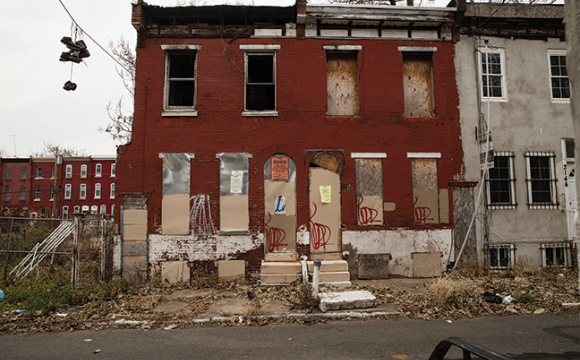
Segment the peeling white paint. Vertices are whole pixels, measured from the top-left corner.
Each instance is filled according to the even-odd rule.
[[[412,230],[401,229],[397,230],[373,231],[343,231],[342,238],[343,245],[350,245],[357,250],[357,254],[380,254],[387,253],[391,254],[392,259],[389,263],[389,274],[398,275],[409,277],[413,277],[413,264],[412,253],[417,252],[429,252],[440,251],[443,253],[442,262],[442,271],[446,267],[452,242],[452,229],[430,230]]]
[[[258,248],[264,244],[264,234],[241,236],[209,236],[187,235],[182,236],[172,235],[165,235],[149,234],[149,265],[155,265],[162,261],[202,261],[224,259],[228,259],[239,253],[244,253]]]
[[[296,241],[297,245],[310,245],[310,236],[308,231],[306,225],[301,225],[298,230]]]

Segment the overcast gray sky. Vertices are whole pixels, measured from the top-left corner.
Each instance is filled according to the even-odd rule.
[[[60,53],[68,50],[59,40],[64,36],[71,36],[71,20],[58,0],[1,0],[3,17],[0,22],[2,53],[0,64],[0,148],[11,156],[28,157],[31,152],[42,149],[44,140],[85,151],[91,155],[115,155],[117,142],[113,141],[108,134],[98,132],[98,127],[105,127],[109,120],[106,110],[108,102],[115,103],[123,95],[126,112],[131,112],[131,99],[115,69],[116,63],[85,35],[84,39],[92,56],[80,64],[59,61]],[[131,0],[62,0],[80,27],[101,45],[108,49],[109,40],[116,40],[123,36],[134,49],[136,33],[131,24]],[[294,4],[294,0],[253,0],[254,5],[271,5],[286,6]],[[150,5],[177,6],[178,0],[146,0]],[[72,66],[72,81],[78,85],[76,91],[65,91],[62,86],[70,79]],[[229,3],[234,5],[236,0],[200,0],[209,5]],[[430,6],[436,1],[425,1]]]

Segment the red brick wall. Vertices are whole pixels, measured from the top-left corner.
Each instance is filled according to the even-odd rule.
[[[351,152],[387,152],[387,158],[383,159],[384,201],[396,203],[396,210],[385,214],[385,226],[374,226],[373,229],[387,229],[395,227],[422,228],[442,228],[450,224],[414,226],[411,163],[406,152],[441,152],[438,162],[439,188],[449,188],[447,184],[460,169],[462,160],[459,123],[458,100],[453,62],[454,46],[450,43],[418,41],[356,40],[340,42],[364,46],[358,57],[361,117],[326,117],[326,53],[321,46],[331,44],[332,40],[260,39],[237,39],[229,44],[229,56],[224,55],[222,39],[147,39],[145,48],[138,48],[137,76],[148,88],[137,82],[133,142],[119,149],[117,209],[122,202],[121,196],[142,194],[149,198],[149,232],[158,232],[161,217],[162,161],[157,154],[161,152],[192,152],[191,195],[206,194],[211,196],[212,218],[219,229],[219,161],[215,154],[221,152],[248,152],[254,156],[250,161],[250,226],[253,231],[263,231],[264,213],[263,165],[270,156],[277,153],[287,154],[295,161],[297,172],[298,226],[308,224],[308,166],[312,155],[305,150],[324,149],[345,150],[341,180],[343,185],[352,184],[352,189],[342,189],[342,223],[349,229],[370,230],[356,225],[356,199],[354,161],[350,156]],[[277,54],[277,117],[241,117],[244,101],[243,51],[239,50],[239,44],[281,44]],[[197,57],[197,117],[162,117],[165,54],[160,45],[179,43],[203,45]],[[417,118],[403,117],[404,105],[402,70],[402,54],[396,47],[409,45],[437,47],[433,54],[436,113],[436,118]],[[449,218],[452,225],[451,192],[449,190],[450,204]]]

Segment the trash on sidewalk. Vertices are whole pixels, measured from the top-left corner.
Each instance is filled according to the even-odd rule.
[[[503,300],[499,295],[494,292],[490,291],[491,290],[486,290],[483,294],[484,298],[485,296],[485,301],[490,303],[501,304]]]
[[[5,295],[4,291],[0,289],[0,301],[2,301],[2,299],[3,299]]]
[[[12,313],[15,313],[20,314],[26,311],[27,310],[22,309],[20,310],[13,310]]]
[[[512,297],[508,295],[509,296],[504,297],[502,303],[503,304],[508,304],[512,302],[513,300],[513,298]]]

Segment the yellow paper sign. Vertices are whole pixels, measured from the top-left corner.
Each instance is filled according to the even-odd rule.
[[[331,203],[331,186],[327,185],[321,185],[320,188],[321,202],[324,203]]]

